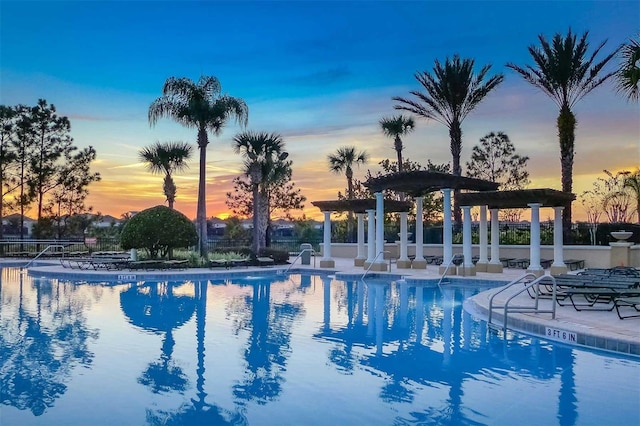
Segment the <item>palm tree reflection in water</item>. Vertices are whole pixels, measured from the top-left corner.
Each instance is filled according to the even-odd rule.
[[[247,296],[242,299],[246,306],[237,312],[241,315],[250,315],[250,320],[240,317],[235,319],[236,332],[241,328],[250,327],[250,335],[248,344],[244,354],[246,363],[245,376],[243,380],[234,386],[233,393],[241,404],[254,400],[259,404],[264,404],[277,398],[282,391],[283,375],[286,369],[287,360],[291,353],[291,330],[295,319],[303,310],[302,303],[285,300],[281,302],[271,301],[270,295],[272,283],[269,278],[249,282],[253,289],[251,297]]]

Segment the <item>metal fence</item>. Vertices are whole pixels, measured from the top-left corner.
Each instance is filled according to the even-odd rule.
[[[40,252],[50,245],[61,245],[65,246],[64,252],[79,251],[114,251],[122,250],[118,238],[95,237],[84,240],[62,240],[8,239],[0,240],[0,256],[32,256]],[[572,227],[571,238],[564,241],[565,245],[607,245],[614,240],[610,235],[610,231],[623,229],[633,231],[633,236],[627,241],[640,244],[640,225],[634,224],[613,224],[605,223],[595,226],[584,223],[579,223]],[[501,223],[499,232],[501,245],[530,245],[530,225],[526,223]],[[270,242],[270,248],[291,253],[299,253],[301,243],[310,243],[315,251],[319,252],[322,241],[322,230],[317,230],[316,236],[308,237],[302,242],[297,236],[272,238]],[[251,239],[235,240],[220,238],[213,238],[208,241],[208,249],[211,253],[216,250],[230,250],[251,247]],[[424,244],[442,244],[442,226],[424,227]],[[548,221],[540,223],[540,236],[542,245],[553,245],[553,223]],[[339,232],[336,226],[332,231],[332,243],[357,243],[356,235],[347,236]],[[384,230],[384,239],[391,242],[399,240],[399,226],[389,223]],[[472,224],[472,243],[479,244],[479,228],[478,224]],[[462,244],[462,230],[453,229],[453,244]],[[409,243],[415,243],[415,224],[407,229],[410,234]],[[365,231],[365,241],[368,236]]]

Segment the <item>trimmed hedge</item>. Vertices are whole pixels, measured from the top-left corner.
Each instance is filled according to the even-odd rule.
[[[120,240],[121,246],[124,250],[135,248],[147,250],[150,258],[165,257],[171,249],[184,248],[195,245],[198,240],[195,226],[184,214],[164,206],[160,205],[139,212],[128,221],[122,231]]]

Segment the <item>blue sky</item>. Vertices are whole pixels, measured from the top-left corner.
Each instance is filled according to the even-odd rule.
[[[249,107],[249,129],[281,132],[294,162],[294,178],[309,200],[332,199],[345,187],[344,178],[329,174],[325,157],[341,145],[355,145],[370,152],[371,163],[355,173],[361,179],[367,168],[377,170],[378,160],[395,157],[391,142],[379,133],[377,121],[394,113],[392,96],[404,96],[419,86],[413,76],[416,71],[431,70],[435,59],[442,61],[455,53],[476,59],[476,67],[492,63],[492,73],[504,72],[506,79],[463,123],[463,163],[469,159],[471,148],[489,131],[506,131],[521,154],[530,156],[529,169],[534,187],[560,188],[559,151],[555,127],[556,104],[504,67],[505,63],[531,64],[527,46],[538,43],[537,36],[589,30],[592,47],[607,39],[606,52],[640,31],[640,3],[636,1],[486,2],[320,1],[268,2],[166,2],[132,1],[121,2],[1,1],[0,6],[0,104],[35,104],[38,98],[45,98],[71,119],[73,137],[79,146],[93,145],[99,153],[96,168],[104,179],[94,187],[89,201],[97,210],[114,215],[162,203],[162,177],[149,175],[137,161],[137,150],[158,140],[182,140],[195,143],[195,132],[164,120],[151,129],[147,121],[148,105],[161,94],[162,83],[170,76],[198,79],[200,75],[216,75],[226,93],[244,99]],[[574,108],[578,118],[574,193],[584,191],[603,170],[633,169],[640,164],[639,108],[617,96],[608,84],[586,97]],[[231,189],[231,180],[240,173],[241,161],[231,150],[231,139],[240,129],[231,123],[219,138],[213,138],[208,151],[208,215],[225,212],[224,193]],[[416,131],[405,139],[406,156],[417,162],[450,162],[448,131],[440,124],[419,119]],[[191,216],[196,208],[197,156],[188,173],[176,177],[178,196],[176,207]],[[308,202],[306,214],[319,214]]]

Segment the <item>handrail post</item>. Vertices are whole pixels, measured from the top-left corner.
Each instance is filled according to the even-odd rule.
[[[314,268],[316,267],[315,250],[312,248],[305,248],[298,254],[294,260],[282,273],[285,274],[287,273],[299,258],[301,258],[302,254],[308,251],[314,254]]]
[[[37,255],[26,264],[20,269],[25,269],[47,251],[48,249],[56,247],[63,248],[64,250],[65,246],[61,244],[51,244],[53,245],[49,245]]]

